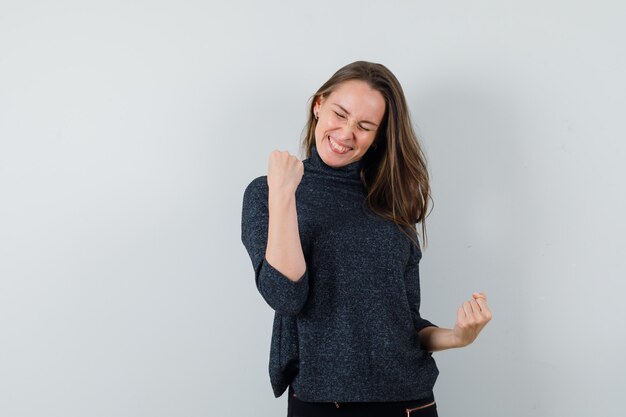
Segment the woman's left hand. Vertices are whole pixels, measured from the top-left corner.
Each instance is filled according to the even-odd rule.
[[[483,293],[472,293],[473,299],[465,302],[459,309],[457,313],[457,319],[453,331],[454,336],[459,347],[467,346],[473,342],[478,336],[480,332],[484,327],[492,318],[492,314],[488,307],[486,295]]]

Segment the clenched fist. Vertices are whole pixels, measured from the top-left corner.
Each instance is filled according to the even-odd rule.
[[[492,314],[488,306],[485,293],[472,293],[472,300],[467,301],[458,309],[457,318],[453,332],[460,346],[467,346],[475,340],[482,329],[492,319]]]
[[[267,179],[269,190],[281,193],[295,193],[304,173],[304,167],[303,162],[293,155],[286,151],[281,151],[275,150],[271,152],[269,159]]]

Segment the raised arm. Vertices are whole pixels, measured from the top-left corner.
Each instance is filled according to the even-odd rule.
[[[261,176],[249,184],[244,193],[242,212],[242,241],[250,256],[255,273],[255,279],[258,290],[269,305],[277,312],[284,315],[295,315],[301,310],[308,296],[308,274],[299,235],[295,198],[295,191],[303,174],[297,164],[303,162],[275,150],[270,157],[267,180]]]
[[[299,281],[307,270],[299,234],[295,193],[303,175],[303,163],[287,152],[273,151],[270,156],[268,164],[268,174],[267,178],[269,191],[269,226],[267,247],[265,255],[268,262],[290,279],[295,282]]]

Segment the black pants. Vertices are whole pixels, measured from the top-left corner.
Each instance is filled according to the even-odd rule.
[[[287,417],[438,417],[435,401],[433,396],[424,399],[411,401],[389,402],[334,403],[323,403],[305,402],[298,399],[294,394],[292,387],[290,385],[288,393],[288,413]]]

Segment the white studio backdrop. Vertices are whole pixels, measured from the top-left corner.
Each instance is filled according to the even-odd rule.
[[[453,326],[457,307],[475,291],[486,291],[495,316],[476,343],[464,349],[435,353],[441,372],[435,390],[440,416],[619,416],[625,384],[623,312],[626,197],[624,190],[626,144],[622,120],[626,103],[625,3],[616,1],[319,1],[315,2],[107,1],[0,1],[0,415],[9,417],[158,416],[286,416],[286,397],[273,398],[267,371],[272,313],[255,289],[252,266],[240,239],[241,202],[246,184],[266,171],[270,150],[281,149],[297,154],[309,97],[339,67],[359,59],[383,63],[400,78],[430,163],[435,206],[428,220],[429,241],[422,263],[422,315],[443,327]]]

